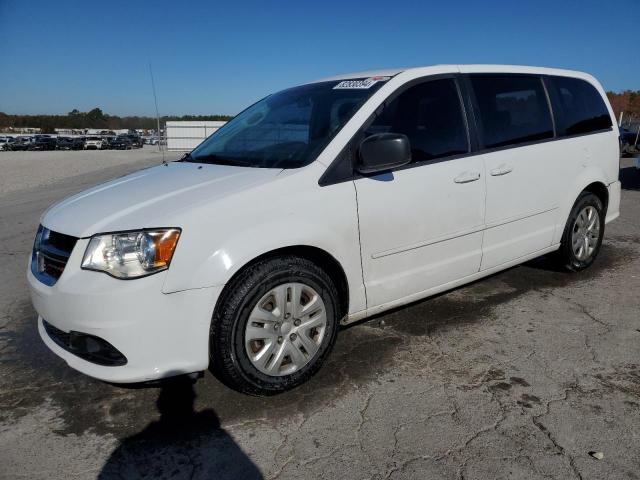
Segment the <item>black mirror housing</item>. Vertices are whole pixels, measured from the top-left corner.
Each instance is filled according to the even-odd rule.
[[[406,135],[393,133],[382,133],[372,135],[364,139],[360,144],[358,150],[358,161],[355,168],[359,173],[368,174],[385,171],[408,164],[411,160],[411,149],[409,140]]]

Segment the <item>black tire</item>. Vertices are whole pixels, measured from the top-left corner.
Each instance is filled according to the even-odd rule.
[[[597,196],[590,192],[582,192],[574,204],[566,224],[563,234],[560,248],[557,253],[559,264],[565,269],[571,272],[575,272],[586,269],[594,262],[601,248],[603,238],[605,229],[605,216],[606,212],[602,202]],[[592,253],[585,259],[579,259],[576,255],[572,247],[572,237],[579,214],[588,206],[595,208],[599,217],[599,233],[596,244]]]
[[[215,376],[228,386],[238,391],[253,395],[272,395],[289,390],[305,382],[319,370],[334,345],[338,329],[339,298],[335,284],[326,272],[309,260],[291,255],[269,257],[248,267],[226,286],[213,315],[210,331],[210,367]],[[244,348],[244,333],[251,311],[260,299],[276,286],[291,282],[303,283],[316,291],[324,303],[327,320],[324,335],[316,353],[305,366],[290,374],[279,376],[273,376],[260,372],[251,362]]]

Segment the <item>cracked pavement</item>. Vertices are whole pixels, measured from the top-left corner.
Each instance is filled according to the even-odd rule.
[[[622,216],[607,227],[603,251],[591,269],[574,275],[556,271],[545,257],[440,295],[342,329],[328,362],[310,382],[291,392],[268,398],[247,397],[229,390],[208,373],[197,381],[181,378],[149,385],[125,387],[107,384],[76,373],[46,349],[38,337],[26,287],[25,270],[39,216],[50,203],[103,180],[158,162],[155,156],[134,162],[86,172],[37,188],[17,190],[0,196],[0,292],[0,478],[56,479],[115,478],[230,478],[479,479],[640,479],[640,174],[630,167],[630,159],[622,159]],[[604,458],[598,461],[589,452],[604,452]]]

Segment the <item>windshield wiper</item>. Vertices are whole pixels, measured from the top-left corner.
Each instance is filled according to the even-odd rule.
[[[183,159],[189,158],[191,162],[222,165],[239,166],[248,166],[246,162],[228,158],[220,157],[214,154],[209,154],[195,157],[188,153]]]

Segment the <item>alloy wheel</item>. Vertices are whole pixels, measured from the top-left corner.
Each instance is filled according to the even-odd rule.
[[[572,231],[571,243],[573,252],[577,260],[584,261],[590,258],[596,250],[598,244],[600,233],[600,216],[596,208],[589,205],[582,209],[576,218]]]
[[[300,370],[316,355],[322,343],[327,325],[327,319],[325,305],[319,294],[309,286],[298,282],[279,285],[263,295],[252,310],[246,325],[244,341],[246,353],[253,366],[261,372],[271,376],[279,376],[288,375]]]

